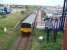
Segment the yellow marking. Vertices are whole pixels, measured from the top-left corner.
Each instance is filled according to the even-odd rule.
[[[23,32],[32,32],[32,29],[30,28],[21,28],[20,31]]]

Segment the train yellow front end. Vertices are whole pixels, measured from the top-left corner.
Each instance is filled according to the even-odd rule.
[[[31,35],[32,31],[32,29],[31,24],[26,23],[22,23],[21,26],[20,31],[22,35],[22,36],[26,36]]]
[[[26,33],[32,33],[32,29],[30,28],[21,28],[20,31]]]

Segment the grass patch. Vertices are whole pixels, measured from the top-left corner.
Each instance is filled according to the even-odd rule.
[[[0,32],[0,37],[2,37],[5,33],[4,32]]]
[[[9,39],[9,42],[8,40],[2,49],[3,50],[9,50],[12,46],[17,37],[18,36],[14,35]]]
[[[14,13],[16,14],[9,15],[5,18],[0,19],[0,27],[2,30],[5,26],[6,27],[9,29],[14,27],[18,21],[19,21],[25,17],[23,13],[22,15],[18,12]]]
[[[51,40],[49,43],[47,43],[46,38],[46,32],[44,30],[36,29],[35,28],[34,32],[32,44],[32,46],[31,50],[61,50],[61,47],[63,39],[63,33],[62,32],[58,32],[57,39],[57,40],[54,44]],[[44,39],[40,41],[38,38],[39,36],[43,36],[44,38]]]

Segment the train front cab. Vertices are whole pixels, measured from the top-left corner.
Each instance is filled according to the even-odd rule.
[[[27,23],[22,23],[21,25],[21,29],[20,29],[22,36],[27,36],[31,35],[32,31],[32,29],[31,24]]]

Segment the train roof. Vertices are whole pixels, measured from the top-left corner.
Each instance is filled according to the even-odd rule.
[[[22,23],[27,23],[31,24],[35,21],[36,15],[37,14],[32,14],[26,18]]]

